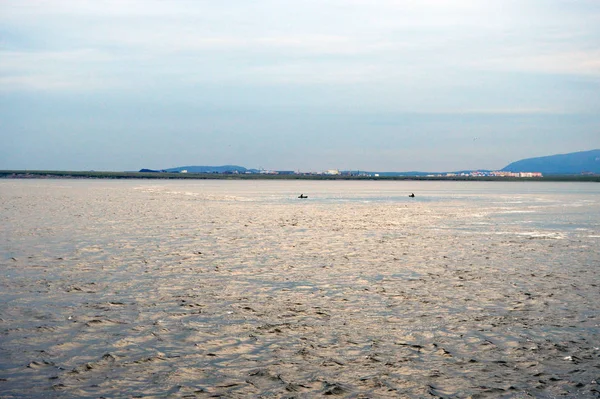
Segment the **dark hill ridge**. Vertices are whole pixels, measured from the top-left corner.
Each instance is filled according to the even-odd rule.
[[[544,174],[576,174],[589,173],[600,174],[600,149],[547,156],[520,160],[512,163],[502,169],[502,171],[513,172],[540,172]]]

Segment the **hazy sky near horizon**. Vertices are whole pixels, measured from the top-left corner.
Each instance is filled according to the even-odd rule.
[[[600,148],[600,2],[596,0],[500,0],[495,2],[467,0],[260,0],[250,1],[54,0],[0,1],[0,169],[132,170],[181,166],[237,164],[250,168],[313,171],[335,168],[386,171],[443,171],[480,168],[497,169],[522,158]]]

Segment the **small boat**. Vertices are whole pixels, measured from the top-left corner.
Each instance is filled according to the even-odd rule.
[[[305,199],[309,197],[307,196],[306,196],[303,194],[302,194],[297,198]]]
[[[414,198],[415,197],[414,193],[411,193],[409,196],[409,197]]]

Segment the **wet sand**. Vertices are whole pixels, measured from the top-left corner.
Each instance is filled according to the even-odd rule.
[[[142,397],[307,398],[325,396],[356,398],[455,398],[600,397],[600,230],[533,229],[526,223],[504,223],[497,216],[504,206],[488,201],[473,211],[473,202],[453,198],[444,202],[404,201],[393,202],[319,201],[305,189],[310,199],[293,201],[253,200],[252,196],[199,189],[188,193],[179,185],[119,183],[0,182],[0,230],[3,243],[0,252],[0,390],[1,398],[72,397]],[[592,213],[600,210],[591,196],[586,205]],[[529,212],[514,204],[508,212]]]

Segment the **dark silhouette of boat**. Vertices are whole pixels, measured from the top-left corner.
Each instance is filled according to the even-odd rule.
[[[411,193],[409,196],[409,197],[414,198],[415,197],[414,193]]]
[[[300,194],[302,195],[298,196],[298,198],[305,199],[309,197],[304,195],[304,194]]]

